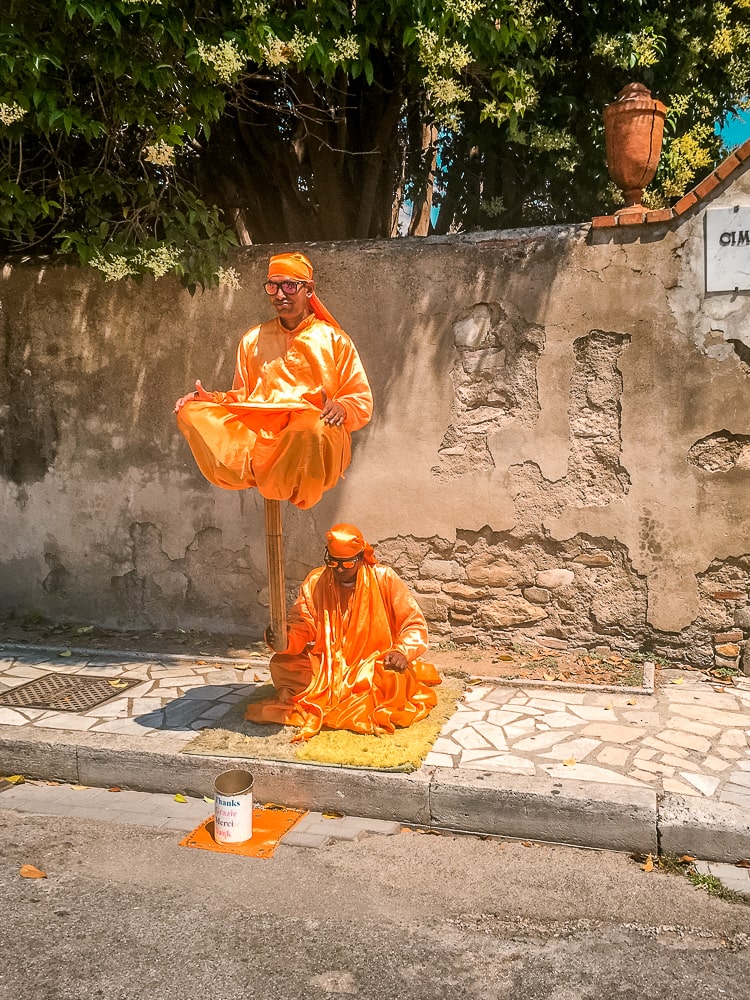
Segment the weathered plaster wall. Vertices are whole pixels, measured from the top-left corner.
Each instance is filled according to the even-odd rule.
[[[373,386],[377,410],[370,426],[355,436],[354,460],[345,480],[312,511],[284,510],[289,592],[321,557],[324,531],[335,520],[353,520],[418,593],[435,635],[468,641],[519,633],[676,651],[697,663],[709,661],[714,635],[749,628],[750,551],[748,502],[750,477],[750,301],[747,295],[704,295],[703,217],[700,211],[668,226],[528,230],[460,238],[310,245],[322,298],[357,342]],[[168,279],[136,285],[107,285],[91,272],[42,264],[6,265],[0,279],[0,473],[0,613],[38,611],[50,617],[132,627],[207,627],[259,635],[267,618],[262,505],[255,494],[217,491],[202,480],[173,421],[172,402],[199,377],[209,389],[229,386],[236,344],[247,326],[270,313],[261,288],[269,248],[254,248],[237,256],[243,289],[190,295]],[[744,174],[712,204],[750,203],[750,175]]]

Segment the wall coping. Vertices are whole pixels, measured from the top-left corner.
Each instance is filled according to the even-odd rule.
[[[670,208],[610,215],[594,217],[592,221],[592,228],[610,228],[620,226],[645,225],[669,222],[679,217],[705,199],[740,168],[744,161],[750,158],[750,138],[738,147],[709,174]]]

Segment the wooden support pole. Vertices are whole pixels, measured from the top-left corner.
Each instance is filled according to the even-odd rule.
[[[266,544],[270,614],[270,627],[273,638],[272,646],[277,651],[285,650],[287,643],[286,597],[285,589],[281,505],[279,500],[264,499]]]

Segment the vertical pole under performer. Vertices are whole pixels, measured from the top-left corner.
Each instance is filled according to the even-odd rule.
[[[270,626],[273,638],[272,646],[276,652],[283,651],[287,644],[287,626],[281,507],[280,500],[264,499],[267,563],[270,612]]]

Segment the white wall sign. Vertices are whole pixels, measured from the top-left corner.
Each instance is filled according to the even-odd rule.
[[[706,292],[732,292],[736,290],[750,290],[750,206],[738,206],[734,208],[708,208],[705,214],[705,238]]]

